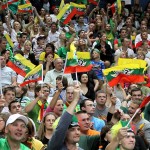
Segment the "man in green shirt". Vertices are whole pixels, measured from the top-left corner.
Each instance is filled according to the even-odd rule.
[[[8,119],[6,123],[5,133],[7,138],[3,139],[0,139],[0,150],[29,150],[29,148],[22,144],[21,145],[21,141],[24,137],[26,133],[27,129],[26,127],[28,123],[28,119],[24,116],[19,114],[13,114],[15,115],[11,115]]]

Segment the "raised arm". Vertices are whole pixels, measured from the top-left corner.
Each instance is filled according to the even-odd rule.
[[[48,144],[48,149],[53,150],[57,150],[61,149],[64,143],[66,137],[65,136],[67,131],[72,119],[73,113],[74,115],[74,110],[76,106],[78,103],[80,94],[79,90],[75,89],[74,92],[74,99],[62,116],[60,119],[60,120],[56,129],[51,139]]]

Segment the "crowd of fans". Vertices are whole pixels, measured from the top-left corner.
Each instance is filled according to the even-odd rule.
[[[138,111],[134,118],[133,116],[139,107],[145,97],[150,95],[149,81],[150,75],[150,1],[145,10],[142,9],[138,0],[134,0],[134,4],[126,4],[126,0],[121,0],[121,14],[111,12],[111,5],[116,1],[108,0],[106,4],[103,8],[90,4],[86,5],[86,9],[84,11],[84,15],[75,15],[70,22],[66,25],[56,17],[61,10],[59,10],[60,0],[51,1],[45,0],[41,1],[37,0],[31,0],[32,6],[32,13],[14,13],[8,9],[3,10],[0,2],[0,66],[0,83],[1,87],[0,104],[0,150],[26,150],[30,149],[35,150],[113,150],[148,150],[150,147],[150,103],[147,103],[145,107]],[[145,71],[146,82],[118,84],[114,87],[110,87],[103,74],[103,70],[117,65],[119,58],[128,58],[145,60],[147,64],[147,68]],[[11,56],[19,53],[36,66],[42,63],[43,67],[43,82],[32,82],[25,86],[19,86],[25,79],[6,65]],[[81,52],[89,52],[91,56],[92,70],[85,72],[74,74],[64,74],[64,68],[67,52],[75,50]],[[8,43],[4,35],[7,33],[10,37],[15,46],[11,50],[6,48]],[[127,125],[132,117],[132,121]],[[65,3],[71,2],[68,0]]]

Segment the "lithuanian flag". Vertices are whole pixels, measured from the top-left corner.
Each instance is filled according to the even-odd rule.
[[[42,80],[42,74],[43,76],[42,70],[43,72],[42,65],[41,64],[39,65],[32,70],[26,75],[23,83],[19,85],[22,86],[26,86],[24,85],[28,84],[32,82],[36,82]]]
[[[77,14],[80,15],[84,15],[86,7],[84,4],[78,4],[71,2],[70,1],[70,5],[77,9]]]
[[[64,24],[68,24],[71,20],[76,14],[81,15],[83,15],[85,11],[83,10],[87,7],[86,6],[82,4],[78,4],[71,2],[69,3],[71,4],[67,4],[63,6],[62,5],[59,13],[57,16],[57,19],[64,23]]]
[[[5,9],[10,5],[14,3],[18,2],[18,0],[10,0],[6,1],[8,0],[3,0],[2,3],[1,7],[3,8],[1,9]]]
[[[121,14],[121,0],[118,0],[110,6],[110,8],[112,12],[113,15],[115,12],[118,12],[118,14]]]
[[[90,53],[88,52],[68,52],[67,55],[67,59],[65,64],[64,73],[69,73],[82,72],[86,72],[91,70],[92,68],[91,60],[90,59]]]
[[[114,86],[118,84],[118,83],[122,83],[121,84],[128,82],[126,83],[133,83],[142,82],[144,81],[144,77],[143,72],[144,68],[141,68],[139,64],[128,64],[124,65],[121,65],[109,68],[110,69],[105,69],[103,72],[108,82],[109,86],[113,87]]]
[[[24,13],[28,12],[32,13],[32,5],[29,0],[21,0],[19,5],[18,6],[18,12],[20,13]]]
[[[14,71],[24,77],[25,77],[27,73],[31,71],[35,66],[35,65],[30,62],[30,61],[25,58],[20,54],[16,54],[13,58],[11,58],[7,64],[7,66],[14,70]]]

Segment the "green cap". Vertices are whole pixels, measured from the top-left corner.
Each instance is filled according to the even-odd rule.
[[[79,126],[77,117],[74,115],[73,116],[71,121],[71,125],[70,123],[69,128],[77,126]]]

